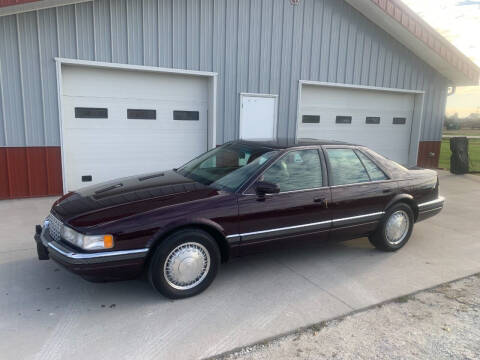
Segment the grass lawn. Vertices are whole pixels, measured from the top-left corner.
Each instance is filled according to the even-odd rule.
[[[469,148],[470,168],[470,172],[480,172],[480,139],[469,139]],[[449,139],[442,139],[441,152],[440,150],[439,166],[440,168],[449,169],[450,167],[450,157],[451,155]]]
[[[443,130],[443,135],[447,135],[464,136],[480,136],[480,130],[478,129],[462,129],[458,130]]]

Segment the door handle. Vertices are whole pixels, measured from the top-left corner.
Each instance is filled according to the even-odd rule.
[[[327,199],[323,197],[315,197],[313,200],[313,202],[318,203],[324,204],[327,209],[328,206]]]
[[[391,189],[384,189],[382,192],[386,194],[389,193],[393,192],[392,191]]]

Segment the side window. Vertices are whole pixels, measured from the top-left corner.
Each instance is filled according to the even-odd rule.
[[[360,160],[352,149],[327,149],[327,153],[332,173],[333,185],[341,185],[365,182],[370,181],[368,174]]]
[[[357,154],[361,160],[367,171],[372,181],[383,180],[389,179],[388,178],[384,173],[374,162],[361,152],[357,150]]]
[[[322,187],[323,183],[322,176],[322,168],[318,150],[314,149],[291,151],[274,163],[263,175],[263,180],[273,183],[278,184],[281,192],[299,190]]]

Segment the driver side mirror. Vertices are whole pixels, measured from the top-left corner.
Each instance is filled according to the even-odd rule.
[[[255,190],[257,194],[259,197],[263,197],[267,194],[275,194],[280,192],[280,187],[276,184],[264,181],[258,181],[255,185]]]

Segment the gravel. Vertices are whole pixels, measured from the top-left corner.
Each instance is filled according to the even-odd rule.
[[[461,280],[441,285],[433,289],[396,299],[388,303],[349,315],[343,318],[321,323],[299,332],[264,343],[242,349],[237,352],[219,357],[223,360],[251,360],[274,359],[278,360],[303,359],[419,359],[480,359],[480,273]]]

